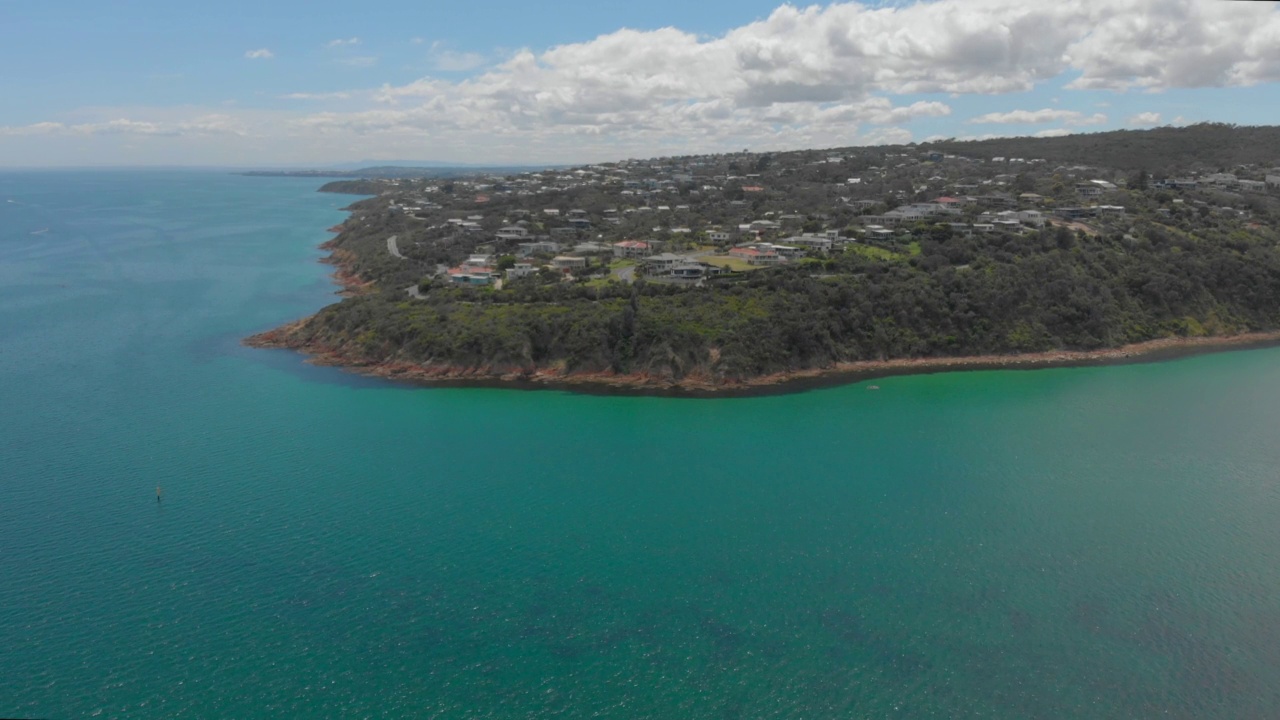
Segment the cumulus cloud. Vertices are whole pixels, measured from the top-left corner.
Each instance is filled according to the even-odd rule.
[[[1108,120],[1107,116],[1101,113],[1086,116],[1085,114],[1077,111],[1054,109],[1043,109],[1038,111],[1017,110],[1006,112],[993,112],[972,118],[968,122],[972,124],[1041,124],[1055,122],[1061,122],[1075,126],[1104,124]]]
[[[918,95],[1015,94],[1067,76],[1072,89],[1154,92],[1170,88],[1245,86],[1280,80],[1280,11],[1272,3],[1233,3],[1204,0],[940,0],[890,4],[865,0],[801,8],[785,4],[765,18],[712,37],[672,28],[645,30],[623,29],[584,41],[544,49],[522,48],[491,65],[479,53],[459,52],[431,43],[427,57],[437,72],[471,72],[464,79],[421,78],[368,91],[371,104],[351,112],[297,114],[262,131],[368,143],[406,143],[405,147],[478,148],[484,151],[578,156],[586,148],[601,157],[662,150],[853,144],[873,139],[909,137],[908,122],[951,114],[949,104]],[[1049,134],[1108,123],[1107,115],[1071,110],[1069,91],[1054,108],[985,113],[965,123],[1054,125]],[[364,68],[377,63],[374,57],[347,57],[334,60]],[[357,37],[330,43],[338,52],[349,51]],[[327,94],[297,94],[288,99],[318,99]],[[265,48],[245,57],[270,58]]]
[[[1034,133],[1034,137],[1041,138],[1063,137],[1072,134],[1071,130],[1063,128],[1057,128],[1044,130]]]
[[[326,45],[327,48],[334,48],[354,46],[360,44],[361,40],[357,37],[353,37],[346,39],[336,39],[329,41]]]
[[[1135,115],[1128,118],[1128,124],[1136,126],[1155,126],[1160,124],[1161,120],[1161,114],[1157,112],[1144,112]]]
[[[248,59],[270,59],[274,58],[274,53],[267,48],[246,51],[244,57]]]

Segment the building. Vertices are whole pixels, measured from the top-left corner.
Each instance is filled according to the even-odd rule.
[[[634,240],[627,240],[612,244],[614,257],[634,259],[646,257],[652,253],[653,249],[650,243]]]
[[[803,235],[789,237],[781,241],[784,243],[793,246],[802,247],[809,250],[814,250],[824,252],[829,252],[833,245],[833,238],[823,235],[823,236],[808,234],[801,234]]]
[[[733,248],[728,253],[732,257],[745,260],[752,265],[773,265],[785,262],[785,259],[770,247],[762,249],[755,246],[742,246]]]
[[[517,262],[513,267],[506,270],[506,276],[507,280],[514,280],[534,275],[537,271],[533,264],[528,262]]]
[[[521,240],[526,239],[529,235],[527,228],[516,225],[501,228],[496,234],[495,239],[500,241],[507,240]]]
[[[558,252],[560,248],[560,244],[553,241],[544,240],[521,243],[517,246],[517,257],[528,257],[539,254],[552,254]]]
[[[449,269],[447,273],[451,281],[456,284],[478,286],[491,285],[495,279],[496,272],[493,266],[493,257],[485,255],[472,255],[459,266]]]
[[[551,264],[553,268],[561,270],[581,269],[587,267],[587,258],[578,256],[558,256],[552,259]]]
[[[1042,227],[1045,223],[1047,219],[1043,213],[1037,210],[1024,210],[1016,212],[1016,217],[1019,222],[1023,224],[1035,227]]]
[[[690,260],[683,256],[670,253],[663,253],[643,258],[641,264],[646,274],[655,275],[661,275],[668,274],[671,269],[679,265],[687,264]]]

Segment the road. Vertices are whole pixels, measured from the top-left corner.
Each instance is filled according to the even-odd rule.
[[[397,241],[398,236],[394,235],[387,238],[387,247],[389,252],[394,256],[401,259],[409,259],[401,254],[398,248]]]

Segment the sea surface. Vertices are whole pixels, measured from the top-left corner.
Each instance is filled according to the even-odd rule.
[[[318,248],[352,197],[316,193],[320,181],[199,172],[0,173],[0,717],[257,718],[1280,718],[1280,350],[1250,350],[1140,366],[904,376],[785,396],[707,400],[585,396],[556,391],[407,388],[308,365],[293,353],[242,348],[240,338],[305,315],[336,299]]]

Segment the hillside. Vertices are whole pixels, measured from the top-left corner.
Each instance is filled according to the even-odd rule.
[[[1153,147],[1151,162],[1182,178],[1223,166],[1204,162],[1266,151],[1266,142],[1280,142],[1280,129],[1203,126],[1062,138],[659,159],[456,181],[377,181],[325,186],[378,195],[358,202],[329,248],[354,296],[324,309],[315,316],[251,340],[255,344],[300,349],[327,362],[387,375],[446,378],[576,378],[645,386],[723,388],[867,363],[1103,351],[1151,341],[1178,341],[1280,331],[1280,195],[1262,188],[1263,169],[1202,175],[1202,183],[1167,189],[1150,184],[1126,153]],[[621,260],[610,244],[631,237],[653,247],[654,260],[698,269],[696,282],[665,275],[648,257]],[[728,257],[740,248],[788,249],[792,256],[764,267]],[[1025,153],[1025,161],[979,159],[986,153]],[[465,260],[479,253],[487,267],[470,275]],[[827,233],[824,245],[796,232]],[[525,263],[522,275],[502,275],[517,262]],[[1094,165],[1081,175],[1071,165]]]
[[[1280,127],[1242,127],[1224,124],[1206,123],[1183,127],[1165,127],[1148,130],[1127,130],[1082,134],[1051,138],[1004,138],[976,141],[946,141],[924,144],[919,147],[974,158],[1010,157],[1041,158],[1052,162],[1088,165],[1130,172],[1144,170],[1162,176],[1169,176],[1189,170],[1230,168],[1240,165],[1256,165],[1269,167],[1280,164]]]

